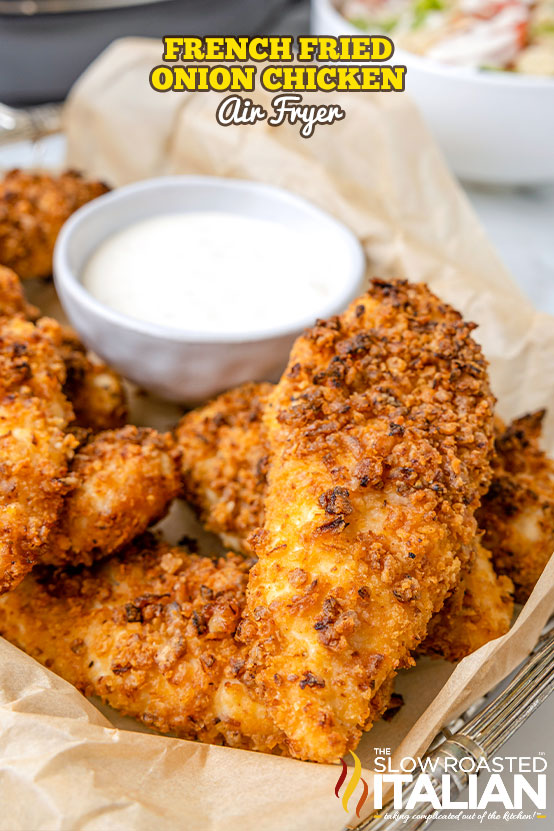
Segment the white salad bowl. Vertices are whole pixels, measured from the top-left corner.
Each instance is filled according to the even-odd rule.
[[[133,382],[167,399],[185,403],[199,402],[246,381],[275,380],[284,369],[293,340],[318,317],[326,317],[341,311],[361,290],[365,268],[365,257],[358,240],[345,226],[308,202],[287,191],[260,183],[198,176],[174,176],[142,181],[111,192],[82,207],[65,223],[58,238],[54,254],[54,276],[57,292],[70,321],[86,345]],[[320,252],[333,252],[332,262],[340,259],[341,271],[333,281],[331,293],[308,319],[293,324],[285,319],[271,330],[257,331],[255,319],[250,329],[239,334],[218,334],[181,330],[139,320],[111,309],[93,297],[80,282],[83,270],[90,256],[106,238],[134,223],[159,215],[200,211],[223,211],[289,225],[302,232],[307,244]],[[263,263],[259,263],[259,276],[263,280]],[[151,275],[155,286],[156,274]]]
[[[406,90],[419,107],[427,123],[441,146],[452,169],[462,179],[484,183],[514,185],[537,185],[554,181],[554,79],[499,71],[481,71],[473,68],[453,67],[397,48],[391,62],[407,66]],[[330,0],[312,0],[312,32],[317,35],[359,35],[363,33],[339,13]]]

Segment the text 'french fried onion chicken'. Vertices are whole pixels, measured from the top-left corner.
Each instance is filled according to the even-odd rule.
[[[493,430],[493,406],[484,357],[471,336],[472,327],[422,285],[375,280],[370,290],[342,315],[319,323],[296,341],[284,376],[271,394],[265,414],[270,456],[264,527],[253,543],[258,562],[250,573],[246,615],[238,633],[248,646],[253,689],[285,736],[292,756],[327,762],[340,758],[370,726],[372,698],[398,668],[412,664],[411,653],[425,637],[430,619],[440,609],[472,555],[477,527],[474,515],[481,494],[489,485]]]

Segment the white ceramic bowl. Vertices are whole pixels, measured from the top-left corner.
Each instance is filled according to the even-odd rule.
[[[554,79],[500,72],[484,72],[469,68],[452,67],[397,48],[391,62],[407,66],[406,89],[417,104],[456,174],[465,180],[488,183],[516,185],[537,185],[554,180]],[[318,35],[361,35],[360,31],[346,20],[328,0],[312,0],[312,32]]]
[[[346,227],[308,202],[284,190],[259,183],[199,176],[175,176],[142,181],[116,190],[97,199],[80,209],[66,222],[58,238],[54,254],[54,275],[57,292],[70,321],[86,345],[135,383],[167,399],[187,403],[201,401],[248,380],[275,380],[285,367],[293,340],[318,317],[325,317],[341,311],[360,291],[365,267],[365,258],[359,242]],[[305,234],[307,244],[339,253],[343,267],[334,284],[333,294],[309,318],[293,325],[287,320],[271,331],[216,335],[173,329],[128,317],[101,304],[81,285],[80,276],[89,256],[105,238],[133,223],[161,214],[214,210],[273,220],[293,227]]]

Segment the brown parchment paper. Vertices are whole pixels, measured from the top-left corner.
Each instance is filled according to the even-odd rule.
[[[87,71],[72,91],[66,109],[69,165],[118,185],[149,176],[174,173],[197,173],[248,178],[282,185],[306,197],[343,220],[362,239],[368,258],[368,274],[399,275],[428,282],[435,291],[481,325],[476,332],[488,356],[500,412],[507,418],[542,405],[549,408],[545,442],[554,453],[554,319],[537,312],[513,284],[406,94],[344,94],[335,98],[348,111],[345,119],[331,126],[320,126],[309,140],[301,138],[295,126],[218,127],[214,117],[218,94],[154,93],[148,85],[149,70],[161,60],[160,42],[129,38],[113,44]],[[31,829],[101,831],[175,829],[202,831],[306,831],[337,831],[348,817],[333,793],[339,769],[152,735],[104,707],[100,710],[72,688],[7,643],[0,643],[0,829]],[[554,606],[554,559],[509,633],[453,667],[444,662],[422,659],[415,669],[399,674],[397,688],[407,703],[390,723],[380,722],[362,741],[358,753],[369,768],[377,747],[391,747],[394,758],[422,753],[442,726],[511,671],[527,655]],[[133,400],[132,420],[166,429],[178,419],[178,408],[138,395]],[[199,531],[187,509],[179,505],[166,522],[169,536]],[[51,287],[39,286],[32,299],[50,313],[60,315]],[[306,94],[306,102],[334,103],[333,95]],[[262,92],[248,96],[268,106],[270,97]],[[216,544],[204,533],[203,548]]]

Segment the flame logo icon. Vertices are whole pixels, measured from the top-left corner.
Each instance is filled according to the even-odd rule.
[[[363,792],[357,804],[355,812],[357,817],[360,818],[360,812],[368,796],[368,786],[365,780],[361,776],[361,771],[362,767],[359,759],[353,751],[349,751],[354,761],[354,767],[351,778],[346,787],[342,797],[342,806],[348,814],[348,803],[360,780],[363,784]],[[342,771],[335,787],[335,796],[340,799],[339,792],[347,776],[348,768],[344,759],[341,759]]]

